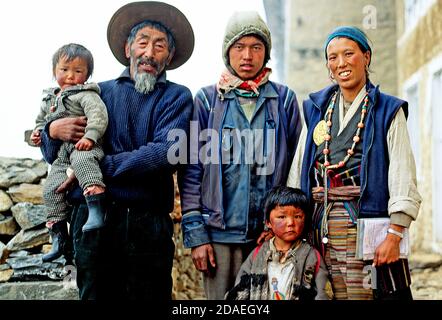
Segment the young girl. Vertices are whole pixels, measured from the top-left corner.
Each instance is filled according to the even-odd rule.
[[[236,278],[235,285],[226,295],[226,299],[249,300],[310,300],[317,299],[325,300],[330,298],[328,275],[325,265],[318,251],[305,241],[310,213],[308,199],[301,190],[283,186],[279,186],[272,189],[266,197],[264,209],[267,227],[273,231],[274,237],[254,249],[243,264]]]
[[[67,44],[57,50],[53,57],[53,73],[59,87],[44,90],[44,94],[39,114],[36,120],[36,126],[31,136],[31,141],[38,147],[41,143],[40,133],[47,123],[60,118],[86,116],[87,122],[85,132],[83,137],[74,142],[66,142],[61,145],[58,153],[58,157],[53,163],[45,184],[43,193],[45,205],[47,210],[47,225],[52,238],[52,248],[50,252],[43,256],[43,262],[51,261],[66,253],[68,243],[67,220],[70,210],[65,194],[56,192],[57,188],[67,179],[66,170],[72,168],[84,192],[89,211],[89,218],[83,226],[83,232],[89,231],[100,228],[104,225],[104,195],[105,187],[100,169],[99,162],[104,155],[101,146],[101,139],[106,129],[108,120],[106,107],[99,95],[100,90],[97,84],[93,83],[84,84],[93,72],[93,57],[89,50],[78,44]]]

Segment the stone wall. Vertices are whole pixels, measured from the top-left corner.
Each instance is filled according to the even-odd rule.
[[[186,300],[205,299],[202,281],[202,276],[201,272],[197,271],[193,264],[190,253],[190,249],[186,249],[184,248],[180,222],[181,224],[181,214],[179,194],[176,182],[175,185],[175,209],[171,216],[174,222],[174,232],[175,252],[175,256],[173,264],[172,276],[174,285],[172,295],[173,299],[180,300]]]
[[[71,265],[66,267],[64,258],[60,258],[50,263],[43,263],[41,259],[42,255],[50,250],[50,238],[45,225],[45,210],[42,197],[42,189],[48,169],[44,161],[0,157],[0,299],[56,299],[61,297],[68,299],[75,297],[70,287],[55,285],[67,279],[72,269]],[[200,299],[204,297],[201,281],[201,275],[194,267],[190,255],[190,250],[183,247],[180,223],[181,219],[178,189],[176,192],[175,209],[171,216],[174,222],[174,239],[176,246],[172,275],[174,283],[173,298],[182,300],[191,299]],[[59,294],[54,293],[55,287],[60,288]]]
[[[42,203],[42,184],[47,173],[47,166],[44,162],[27,159],[0,158],[0,282],[31,280],[47,278],[52,279],[62,278],[64,261],[58,260],[53,263],[41,263],[41,254],[48,249],[49,235],[45,225],[45,212]]]

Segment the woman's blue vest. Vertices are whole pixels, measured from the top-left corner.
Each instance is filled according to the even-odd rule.
[[[387,143],[387,134],[391,123],[398,110],[402,107],[406,116],[408,115],[408,103],[395,97],[380,92],[379,86],[375,87],[369,82],[367,82],[367,89],[369,93],[369,103],[362,143],[362,147],[363,153],[361,167],[361,194],[359,202],[359,218],[378,217],[388,217],[388,202],[389,198],[388,181],[389,157]],[[304,101],[303,106],[305,119],[308,129],[306,145],[303,161],[303,165],[301,175],[301,188],[310,198],[312,185],[310,180],[311,174],[315,159],[316,145],[313,140],[313,131],[318,122],[322,120],[329,100],[331,95],[338,89],[338,85],[332,85],[318,92],[310,94],[308,100]]]

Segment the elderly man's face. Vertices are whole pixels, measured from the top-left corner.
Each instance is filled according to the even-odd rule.
[[[265,46],[263,42],[258,38],[254,36],[244,36],[238,40],[230,47],[229,52],[229,57],[230,65],[239,77],[243,80],[248,80],[253,79],[264,66],[265,54]]]
[[[126,44],[125,50],[126,52],[126,57],[130,59],[130,73],[132,78],[137,82],[140,77],[151,79],[150,82],[157,78],[158,75],[161,74],[167,65],[171,61],[173,54],[169,50],[167,35],[160,31],[150,27],[145,27],[137,32],[136,36],[132,44]]]

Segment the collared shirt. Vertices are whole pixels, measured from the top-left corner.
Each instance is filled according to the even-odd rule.
[[[350,105],[348,108],[346,108],[344,98],[341,92],[340,96],[341,94],[339,101],[339,128],[338,137],[346,127],[358,110],[364,98],[367,91],[365,86],[363,86],[358,94],[354,100]]]

